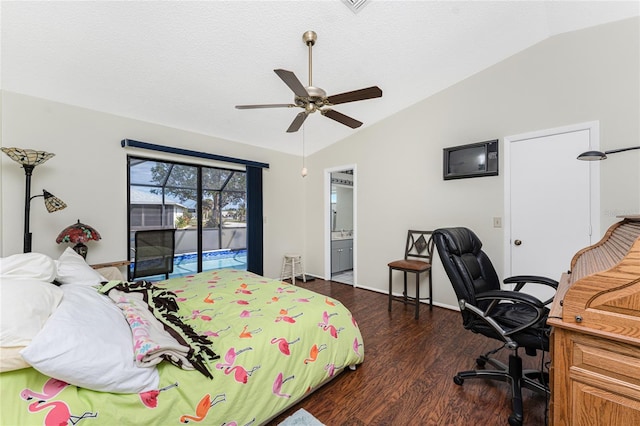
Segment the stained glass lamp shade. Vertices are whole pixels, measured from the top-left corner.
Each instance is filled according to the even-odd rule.
[[[47,161],[49,159],[56,155],[55,154],[42,151],[38,151],[31,149],[24,149],[12,147],[10,148],[2,147],[1,150],[12,159],[18,163],[24,166],[31,166],[32,168]]]
[[[49,191],[43,190],[44,203],[46,208],[49,213],[52,213],[56,211],[61,210],[67,207],[66,203],[53,195]],[[32,197],[33,198],[36,196]]]
[[[101,238],[100,233],[91,226],[81,223],[78,219],[77,223],[71,225],[62,230],[56,239],[57,244],[64,243],[72,243],[76,245],[72,249],[85,258],[87,254],[88,248],[85,243],[91,240],[100,240]]]

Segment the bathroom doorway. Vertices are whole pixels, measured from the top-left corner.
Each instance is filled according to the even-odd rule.
[[[355,166],[345,166],[327,171],[328,187],[328,227],[326,232],[328,244],[328,271],[326,275],[331,277],[331,280],[351,285],[355,285],[355,202]]]

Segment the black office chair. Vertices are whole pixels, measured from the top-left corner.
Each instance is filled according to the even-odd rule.
[[[132,274],[130,280],[138,278],[164,274],[167,280],[173,271],[175,247],[175,229],[155,229],[153,230],[140,230],[135,232],[134,255],[134,265]]]
[[[535,355],[538,350],[549,351],[549,328],[546,323],[548,310],[545,306],[553,299],[543,302],[533,296],[520,291],[526,283],[543,284],[557,289],[558,282],[549,278],[533,276],[516,276],[505,279],[504,284],[516,284],[514,290],[503,290],[495,270],[486,254],[481,250],[482,244],[474,232],[466,228],[455,228],[437,229],[433,234],[434,242],[445,270],[452,284],[458,300],[463,320],[463,326],[472,331],[503,342],[501,347],[485,354],[476,359],[476,363],[481,369],[487,363],[491,364],[496,370],[475,370],[458,372],[454,377],[454,382],[461,386],[466,378],[480,378],[497,380],[510,383],[512,388],[512,402],[513,412],[508,418],[510,426],[521,425],[523,420],[522,387],[549,397],[548,376],[544,371],[532,370],[523,370],[518,350],[523,347],[528,355]],[[511,350],[508,366],[490,356],[505,347]]]

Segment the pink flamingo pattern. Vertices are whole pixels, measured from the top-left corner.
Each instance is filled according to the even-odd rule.
[[[253,349],[250,347],[248,347],[236,352],[234,346],[226,352],[224,359],[224,363],[218,363],[215,365],[216,369],[219,369],[223,371],[225,375],[230,375],[232,372],[234,375],[234,379],[239,383],[247,384],[248,378],[255,371],[261,367],[256,365],[252,370],[248,371],[241,365],[234,365],[236,361],[237,356],[243,352]]]
[[[329,377],[333,377],[335,373],[336,368],[335,364],[331,363],[325,366],[325,370],[327,371]]]
[[[34,413],[51,408],[44,418],[44,426],[56,426],[67,425],[70,421],[73,426],[81,420],[87,418],[93,418],[97,417],[98,413],[85,412],[83,415],[79,416],[72,415],[67,404],[62,401],[53,401],[49,402],[38,400],[28,405],[28,411]]]
[[[330,318],[335,315],[337,315],[337,313],[328,314],[328,312],[324,310],[322,317],[322,322],[318,323],[318,326],[322,328],[324,331],[328,331],[333,338],[338,338],[338,334],[341,329],[339,330],[334,326],[330,324],[329,323]]]
[[[42,392],[35,392],[28,388],[23,390],[20,394],[21,398],[28,401],[34,399],[38,399],[28,405],[28,412],[34,413],[51,408],[44,418],[44,426],[55,426],[66,425],[70,422],[74,425],[84,418],[97,417],[98,413],[85,412],[82,416],[76,416],[72,415],[68,406],[64,401],[47,401],[55,397],[66,388],[69,384],[63,381],[54,378],[50,378],[44,383]]]
[[[47,426],[74,425],[83,419],[96,418],[95,423],[118,424],[117,419],[126,417],[153,424],[173,422],[238,426],[264,422],[263,407],[245,399],[241,409],[235,403],[250,389],[254,396],[258,392],[281,407],[318,387],[315,376],[321,376],[323,381],[347,367],[360,363],[364,355],[364,347],[357,322],[339,301],[323,295],[314,294],[301,287],[295,287],[273,280],[248,278],[249,273],[241,271],[230,279],[227,271],[216,274],[202,275],[159,283],[163,289],[178,294],[176,318],[191,326],[196,336],[214,343],[212,348],[221,358],[204,360],[214,377],[213,381],[201,382],[192,380],[170,366],[160,365],[160,386],[144,392],[118,396],[117,400],[128,403],[123,407],[103,398],[94,400],[92,390],[77,388],[62,381],[46,377],[12,389],[14,400],[19,396],[28,402],[16,404],[21,412],[21,420],[32,419],[8,424],[43,424]],[[299,330],[297,324],[305,324],[304,331]]]
[[[299,337],[293,341],[289,342],[284,338],[272,338],[270,343],[273,344],[278,344],[278,348],[282,354],[288,356],[291,354],[290,349],[290,345],[300,341]]]
[[[362,356],[360,349],[363,345],[360,341],[359,343],[357,336],[355,339],[354,337],[353,348],[354,352],[360,357]]]
[[[49,378],[43,386],[42,392],[38,393],[31,390],[27,388],[23,390],[20,394],[21,398],[26,400],[30,400],[34,398],[45,401],[51,399],[56,396],[65,388],[70,385],[66,382],[53,378]]]
[[[225,375],[230,375],[232,372],[236,381],[236,382],[244,384],[248,383],[248,378],[256,371],[261,367],[259,366],[255,366],[250,371],[246,370],[243,366],[239,365],[235,365],[232,367],[225,367],[223,371]]]
[[[239,305],[248,305],[253,301],[257,299],[255,298],[247,300],[243,299],[232,300],[230,303],[236,303]]]
[[[204,309],[202,310],[192,310],[190,317],[187,318],[192,319],[197,319],[199,318],[205,321],[211,321],[213,317],[206,315],[202,314],[202,312],[208,311],[212,309]]]
[[[157,390],[153,390],[139,393],[139,397],[144,405],[149,408],[156,408],[158,404],[158,397],[161,392],[165,391],[174,387],[179,387],[177,382],[164,387]]]
[[[252,317],[263,316],[263,314],[255,314],[255,312],[260,312],[261,310],[262,309],[248,310],[244,309],[246,310],[242,310],[239,316],[241,317],[239,318],[248,318]]]
[[[205,336],[212,337],[220,337],[220,333],[224,332],[222,331],[227,331],[231,329],[231,326],[227,326],[226,328],[221,329],[217,331],[206,331],[203,333]]]
[[[236,352],[235,348],[231,347],[226,353],[224,358],[225,362],[216,364],[216,369],[223,369],[227,367],[231,367],[235,362],[237,356],[246,351],[254,349],[250,347],[244,348]]]
[[[285,379],[282,372],[280,372],[276,377],[276,378],[273,384],[272,391],[274,395],[285,398],[290,398],[291,396],[290,394],[286,394],[282,393],[282,387],[284,383],[290,380],[295,378],[295,376],[293,375],[289,376]]]

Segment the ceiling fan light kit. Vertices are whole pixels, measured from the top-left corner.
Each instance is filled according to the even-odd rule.
[[[330,108],[334,105],[381,97],[383,92],[379,87],[375,86],[330,96],[327,96],[326,91],[321,88],[313,86],[312,73],[312,48],[317,40],[317,34],[313,31],[306,31],[301,38],[308,47],[308,58],[309,66],[308,87],[304,86],[292,71],[281,69],[273,70],[294,93],[294,100],[292,104],[271,104],[237,105],[236,109],[281,108],[285,107],[290,108],[296,107],[304,110],[297,114],[286,131],[290,133],[298,131],[308,116],[317,111],[322,115],[349,127],[354,129],[359,127],[364,123]]]

